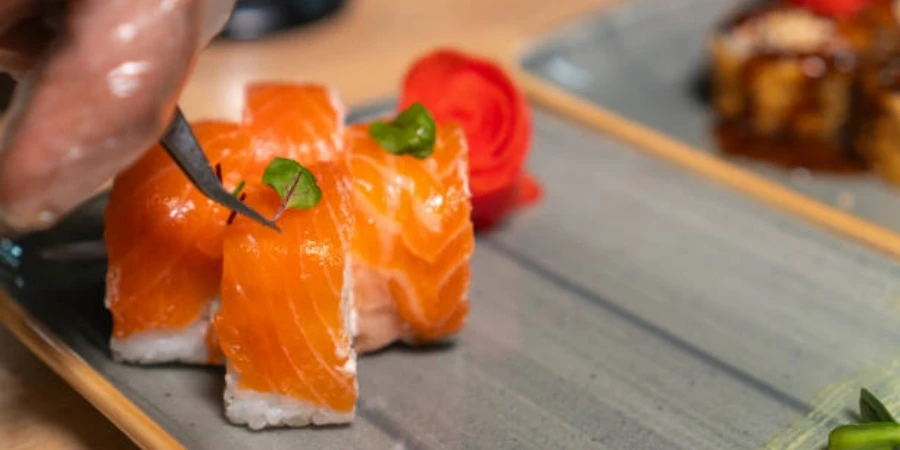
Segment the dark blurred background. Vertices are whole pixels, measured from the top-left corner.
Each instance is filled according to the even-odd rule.
[[[0,74],[0,113],[6,110],[10,101],[13,88],[15,84],[11,77],[4,74]]]
[[[236,5],[235,10],[229,22],[224,29],[221,36],[227,39],[243,40],[260,38],[271,33],[317,21],[327,17],[340,10],[345,0],[239,0]]]

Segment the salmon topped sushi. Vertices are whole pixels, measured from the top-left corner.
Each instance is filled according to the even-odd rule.
[[[106,306],[111,311],[113,324],[111,350],[115,360],[142,363],[182,362],[191,363],[217,362],[221,359],[214,337],[208,334],[208,322],[216,307],[221,273],[221,246],[229,211],[203,196],[171,160],[162,147],[157,146],[115,179],[104,216],[105,226],[104,236],[108,255]],[[227,188],[234,188],[241,178],[240,171],[250,148],[250,138],[237,124],[224,122],[204,122],[194,125],[194,131],[209,160],[220,169],[223,183]]]
[[[469,310],[468,293],[471,275],[469,261],[474,249],[474,240],[467,172],[467,146],[463,128],[454,124],[438,126],[432,152],[426,158],[389,153],[371,134],[370,125],[362,124],[349,127],[345,135],[348,164],[353,180],[353,195],[356,224],[353,237],[354,295],[359,317],[358,352],[370,352],[383,347],[398,339],[414,344],[433,342],[454,334],[464,325]]]
[[[341,163],[325,163],[311,166],[309,170],[321,192],[321,201],[306,210],[286,209],[277,221],[282,234],[244,218],[238,218],[225,232],[221,311],[215,317],[215,329],[228,362],[225,393],[226,415],[232,422],[258,429],[274,426],[296,426],[350,422],[354,416],[357,393],[355,352],[352,347],[352,306],[349,251],[353,224],[348,173]],[[248,205],[268,216],[276,215],[282,201],[274,190],[263,187],[245,190]]]
[[[357,395],[356,356],[352,345],[356,315],[353,309],[350,248],[353,225],[350,178],[343,156],[343,109],[336,95],[318,86],[269,83],[250,86],[244,117],[245,128],[252,139],[256,162],[264,161],[272,153],[285,156],[268,160],[264,171],[247,179],[248,186],[242,195],[249,206],[274,219],[283,232],[279,233],[240,216],[226,229],[223,247],[222,308],[215,318],[214,327],[227,361],[225,403],[226,415],[231,422],[257,429],[269,427],[314,425],[350,422],[354,416]]]
[[[333,92],[321,86],[285,83],[260,83],[249,86],[242,122],[200,122],[193,126],[197,139],[224,185],[245,204],[278,225],[274,230],[215,203],[197,190],[161,147],[156,147],[116,179],[105,215],[105,237],[108,251],[107,304],[113,319],[112,352],[117,360],[144,363],[175,362],[225,364],[224,412],[230,422],[253,429],[349,423],[355,418],[358,393],[357,352],[371,352],[398,340],[415,345],[443,340],[461,331],[469,311],[470,260],[475,246],[468,175],[468,151],[465,133],[460,124],[436,124],[427,109],[417,102],[390,121],[345,127],[344,107]]]
[[[205,197],[195,188],[160,146],[156,146],[130,168],[115,179],[105,217],[105,239],[109,257],[106,303],[113,316],[112,352],[116,360],[148,364],[168,362],[221,363],[221,357],[215,337],[208,333],[209,321],[217,306],[221,276],[223,232],[231,212]],[[305,164],[321,160],[341,160],[344,108],[333,91],[319,85],[283,83],[257,83],[247,87],[243,123],[201,122],[192,127],[211,165],[216,167],[226,189],[234,189],[241,180],[259,180],[267,164],[275,157],[295,158]]]

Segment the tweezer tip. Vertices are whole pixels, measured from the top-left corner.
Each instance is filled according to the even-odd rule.
[[[254,211],[254,215],[256,215],[255,219],[262,224],[267,227],[274,230],[280,234],[282,234],[282,231],[278,225],[272,220],[267,219],[260,215]]]
[[[268,220],[261,216],[256,214],[254,210],[254,215],[249,215],[249,219],[250,218],[256,221],[264,226],[273,230],[282,235],[282,231],[279,226],[274,223],[274,221]]]

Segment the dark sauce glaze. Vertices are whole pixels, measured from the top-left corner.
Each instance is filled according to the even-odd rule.
[[[757,48],[743,66],[740,80],[742,93],[751,93],[751,83],[757,71],[783,60],[799,61],[803,70],[804,78],[798,97],[784,122],[787,128],[770,136],[757,136],[749,128],[749,119],[753,114],[750,98],[745,98],[742,116],[727,120],[721,118],[713,124],[712,131],[720,151],[726,155],[760,161],[786,168],[802,168],[819,172],[847,174],[861,173],[869,169],[867,165],[854,149],[854,144],[872,116],[883,113],[875,94],[867,94],[866,91],[880,91],[887,86],[900,93],[900,35],[890,0],[876,0],[857,15],[848,18],[832,19],[836,25],[840,42],[828,42],[822,48],[802,53],[773,48]],[[791,125],[823,109],[821,91],[826,80],[845,84],[850,91],[849,103],[845,105],[847,118],[842,125],[825,139],[792,136]],[[783,1],[771,1],[738,13],[719,26],[719,33],[728,33],[763,15],[794,7]],[[891,48],[890,55],[876,61],[871,58],[870,49],[877,40]],[[866,88],[860,73],[877,65],[875,87]]]
[[[814,172],[834,174],[858,174],[866,172],[869,168],[863,160],[843,147],[815,141],[794,139],[789,137],[769,138],[755,136],[740,123],[732,121],[719,121],[713,128],[713,134],[719,150],[724,155],[758,161],[788,169],[806,169]]]
[[[5,74],[0,74],[0,114],[6,111],[9,106],[16,83],[11,77]]]

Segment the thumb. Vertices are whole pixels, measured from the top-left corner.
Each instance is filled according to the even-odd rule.
[[[7,228],[17,232],[46,228],[94,193],[98,187],[139,158],[158,138],[169,120],[179,93],[193,62],[203,21],[203,1],[187,0],[163,2],[144,2],[96,0],[81,0],[67,18],[67,39],[46,56],[22,81],[15,94],[0,154],[0,220]]]

